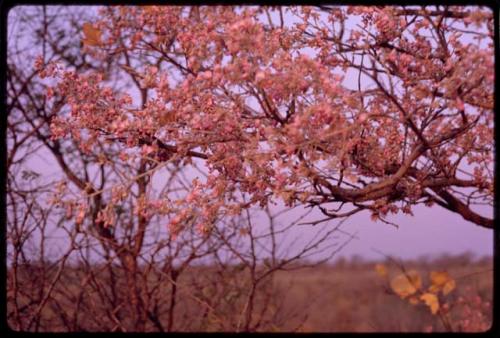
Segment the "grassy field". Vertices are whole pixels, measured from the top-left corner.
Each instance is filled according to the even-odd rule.
[[[296,272],[289,275],[283,274],[278,277],[282,285],[290,284],[287,308],[307,308],[308,316],[300,331],[330,332],[334,331],[353,332],[409,332],[430,330],[437,331],[446,331],[438,316],[432,315],[428,307],[423,304],[413,305],[392,293],[388,282],[376,274],[374,267],[377,262],[340,262],[335,265]],[[425,285],[429,285],[425,277],[432,271],[448,271],[450,276],[456,280],[456,289],[446,297],[448,302],[456,302],[460,297],[464,298],[465,306],[469,304],[473,311],[482,311],[486,322],[491,323],[492,313],[491,308],[493,285],[492,259],[473,262],[463,257],[450,257],[428,261],[419,260],[403,262],[405,269],[416,269],[422,276]],[[453,318],[455,332],[464,329],[460,327],[461,314],[465,311],[457,306],[449,311]],[[383,262],[389,269],[389,277],[402,272],[390,262]],[[476,306],[477,296],[482,299],[483,308]],[[289,323],[283,330],[292,329],[295,323]]]
[[[484,331],[492,324],[493,264],[491,257],[473,260],[469,255],[400,262],[406,270],[417,270],[421,276],[423,289],[430,285],[429,275],[430,271],[447,271],[456,284],[453,291],[439,299],[442,311],[438,314],[432,314],[429,307],[422,303],[414,305],[391,291],[390,280],[401,273],[401,267],[389,260],[385,261],[340,260],[333,264],[277,272],[271,277],[263,280],[256,288],[252,317],[249,321],[254,331],[297,332],[357,332]],[[244,269],[218,270],[213,267],[198,266],[188,268],[177,280],[175,316],[171,318],[173,331],[227,331],[244,330],[244,313],[248,310],[247,297],[250,286],[249,277]],[[114,290],[109,289],[105,281],[109,276],[96,267],[92,282],[78,269],[74,268],[64,271],[52,301],[48,299],[35,330],[33,325],[29,330],[52,331],[110,331],[112,327],[105,318],[109,315],[109,305],[104,301],[100,292],[108,293],[117,299],[125,300],[113,314],[126,327],[131,321],[132,315],[127,308],[130,296],[126,293],[125,281],[118,270],[115,277],[119,280]],[[159,322],[165,326],[168,321],[172,283],[151,272],[144,281],[157,286],[152,293],[158,304]],[[22,278],[17,282],[26,289],[16,297],[18,304],[24,305],[25,317],[21,316],[21,321],[30,321],[29,312],[37,307],[36,284],[31,284],[32,292],[30,297],[28,280],[36,280],[35,270],[31,269],[29,274],[19,274]],[[10,291],[8,299],[9,323],[14,321],[13,295]],[[376,264],[384,264],[388,271],[388,276],[384,278],[377,274],[374,268]],[[148,322],[144,330],[155,331],[155,326]],[[80,302],[77,314],[74,308],[76,300]],[[71,317],[76,324],[70,326]]]

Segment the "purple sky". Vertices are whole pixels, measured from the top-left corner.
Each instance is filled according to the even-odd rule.
[[[442,253],[458,254],[467,251],[471,252],[480,256],[493,254],[493,231],[478,226],[465,220],[460,216],[438,207],[429,208],[422,206],[415,208],[415,217],[400,214],[389,219],[401,225],[398,229],[392,226],[379,222],[375,223],[370,220],[368,215],[362,215],[352,218],[346,222],[345,229],[354,232],[358,232],[359,240],[352,241],[343,251],[341,255],[350,256],[357,254],[362,256],[376,258],[381,256],[371,249],[374,248],[387,254],[402,258],[417,257],[421,255],[438,255]]]

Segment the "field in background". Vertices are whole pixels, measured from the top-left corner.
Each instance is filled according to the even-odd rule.
[[[428,307],[422,304],[412,305],[391,292],[387,282],[376,273],[374,267],[376,263],[383,263],[389,270],[389,278],[401,272],[391,260],[375,262],[355,258],[350,260],[341,259],[332,264],[279,272],[261,284],[256,297],[253,322],[260,321],[260,331],[343,332],[388,332],[441,331],[445,330],[438,316],[431,314]],[[223,331],[230,327],[237,327],[242,319],[240,315],[245,306],[247,290],[245,284],[245,269],[236,267],[231,271],[218,271],[215,267],[198,266],[188,268],[178,280],[177,301],[173,331]],[[466,331],[465,321],[475,316],[467,312],[481,313],[483,322],[492,323],[493,263],[491,258],[472,259],[470,255],[457,256],[415,260],[402,262],[406,269],[416,269],[422,276],[424,285],[428,285],[428,276],[430,271],[447,271],[456,282],[456,287],[446,298],[455,303],[462,297],[462,308],[449,309],[453,331]],[[65,331],[61,319],[65,304],[69,307],[75,305],[61,300],[56,307],[49,301],[44,309],[42,323],[43,331]],[[104,316],[99,302],[92,298],[94,293],[90,291],[83,296],[93,313],[84,311],[78,314],[83,325],[73,330],[100,331],[99,327],[92,327],[95,316]],[[77,295],[83,282],[76,267],[65,270],[61,282],[64,287],[64,293]],[[166,296],[172,291],[170,281],[166,280],[163,288],[155,291]],[[212,274],[223,274],[218,283],[210,283]],[[12,295],[9,294],[8,313],[12,314]],[[35,269],[30,267],[29,279],[34,280]],[[105,277],[96,266],[96,278]],[[126,310],[116,315],[127,318]],[[151,272],[148,278],[154,279],[159,277]],[[66,316],[71,318],[73,310],[67,310]],[[17,301],[23,303],[23,296],[19,295]],[[149,326],[147,330],[154,330],[154,326]],[[28,281],[18,280],[21,285]],[[27,310],[36,303],[26,306]],[[69,301],[73,298],[65,295]]]
[[[331,266],[304,270],[280,275],[279,279],[281,283],[294,285],[288,291],[289,308],[305,308],[309,304],[307,319],[301,328],[302,331],[389,332],[406,332],[430,330],[431,326],[433,331],[446,331],[437,316],[433,316],[425,305],[412,305],[393,294],[387,284],[374,270],[375,263],[382,263],[392,271],[391,277],[402,272],[390,261],[370,262],[355,259],[350,261],[342,260]],[[402,262],[406,270],[415,269],[422,275],[426,286],[426,278],[431,271],[447,271],[456,282],[456,289],[448,295],[449,299],[455,301],[462,297],[477,312],[477,296],[481,297],[483,303],[490,302],[480,310],[490,324],[492,319],[493,275],[493,262],[491,258],[473,260],[470,255],[443,257],[430,260],[424,259]],[[454,316],[463,315],[463,309],[456,309]],[[453,331],[460,331],[460,326],[456,325]],[[457,325],[461,318],[454,318]],[[286,328],[292,328],[294,324],[290,323]]]

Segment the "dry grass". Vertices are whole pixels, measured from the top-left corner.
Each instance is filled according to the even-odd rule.
[[[386,284],[374,271],[375,262],[358,263],[346,262],[340,264],[287,274],[282,273],[277,277],[283,284],[293,281],[293,286],[288,292],[289,307],[305,308],[307,303],[313,300],[308,310],[309,315],[301,331],[346,332],[406,332],[423,331],[432,325],[434,331],[444,331],[444,327],[437,316],[433,316],[425,305],[411,305],[390,292]],[[442,257],[433,261],[415,261],[403,262],[406,269],[416,269],[423,277],[427,277],[430,271],[447,270],[456,281],[458,287],[447,297],[452,302],[462,296],[471,298],[478,296],[491,303],[493,295],[493,264],[491,259],[472,262],[468,257]],[[492,311],[490,306],[482,311],[491,323]],[[389,262],[383,262],[392,269],[395,275],[400,270]],[[285,330],[294,326],[290,324]]]
[[[410,332],[430,330],[437,331],[445,330],[438,317],[431,314],[425,305],[412,305],[391,293],[383,279],[374,272],[375,262],[354,261],[340,261],[335,264],[287,271],[278,271],[273,277],[263,281],[257,292],[254,321],[263,321],[258,330],[266,331],[341,332]],[[179,279],[178,302],[175,315],[174,331],[231,331],[239,325],[245,304],[248,285],[245,271],[226,271],[217,278],[212,278],[219,272],[210,267],[190,267]],[[405,268],[418,270],[424,278],[424,286],[430,271],[447,270],[456,281],[457,287],[447,298],[451,303],[463,297],[463,307],[450,310],[454,330],[462,330],[463,314],[467,311],[479,312],[485,321],[491,323],[492,314],[491,305],[474,306],[476,297],[492,303],[493,281],[493,263],[491,258],[473,260],[467,256],[445,257],[433,260],[419,260],[403,262]],[[73,330],[102,331],[102,327],[92,324],[105,310],[106,305],[99,301],[95,291],[84,292],[85,303],[89,304],[87,312],[79,314],[81,325]],[[65,293],[77,295],[81,289],[78,269],[68,269],[61,280]],[[42,322],[51,324],[42,325],[44,331],[64,331],[63,327],[56,323],[61,311],[50,305],[43,311]],[[172,284],[166,279],[157,291],[168,296]],[[393,275],[399,272],[397,267],[386,260],[385,265],[389,266]],[[59,304],[71,306],[70,296],[59,300]],[[126,318],[129,314],[125,308],[119,315]],[[158,276],[150,275],[147,280],[155,280]],[[72,310],[67,310],[68,319],[73,315]],[[8,313],[12,308],[12,298],[8,305]],[[266,308],[264,316],[257,315]],[[147,326],[147,330],[154,330],[154,326]],[[163,313],[168,313],[166,302]],[[18,299],[18,303],[27,303],[22,299]],[[202,303],[207,302],[212,309],[208,310],[208,305]],[[124,294],[119,297],[128,297]]]

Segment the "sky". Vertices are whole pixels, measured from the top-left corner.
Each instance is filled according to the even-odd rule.
[[[445,253],[450,254],[460,254],[466,252],[471,252],[478,256],[493,255],[493,230],[482,228],[465,220],[460,216],[438,207],[429,208],[421,206],[414,210],[415,216],[400,215],[390,218],[391,222],[396,222],[401,226],[398,228],[378,222],[373,222],[365,215],[350,218],[344,229],[357,233],[359,240],[352,241],[341,251],[341,256],[349,257],[354,255],[358,255],[368,258],[381,258],[379,253],[373,249],[380,251],[388,255],[404,259],[409,258],[416,258],[422,255],[438,256]]]
[[[391,256],[395,258],[406,259],[417,258],[421,256],[430,256],[435,257],[444,254],[458,255],[469,252],[478,257],[489,256],[493,255],[493,231],[476,225],[464,219],[460,216],[438,206],[429,207],[418,206],[413,209],[414,216],[402,214],[388,216],[387,220],[398,225],[398,227],[380,222],[371,221],[369,212],[361,212],[350,217],[341,225],[341,229],[348,234],[340,234],[339,242],[345,242],[352,234],[354,238],[335,255],[334,260],[343,257],[347,258],[359,256],[365,259],[375,260],[384,258],[382,254]],[[314,234],[308,234],[313,228],[303,225],[295,228],[305,240]],[[307,217],[307,221],[311,221],[325,218],[320,212],[313,212]],[[321,223],[314,227],[333,227],[340,221],[333,221],[329,224]],[[299,215],[304,211],[294,210],[292,214]],[[280,221],[295,219],[289,215]],[[483,208],[486,213],[492,209]]]
[[[388,221],[399,224],[399,228],[380,222],[373,222],[368,212],[362,212],[351,217],[342,224],[342,230],[355,236],[336,256],[335,258],[359,256],[368,259],[382,259],[380,252],[402,259],[415,258],[424,255],[435,256],[443,254],[460,254],[466,252],[470,252],[478,256],[493,255],[493,231],[476,225],[465,220],[460,216],[437,206],[431,208],[420,206],[414,209],[414,216],[401,214],[388,217]],[[34,171],[43,172],[45,177],[51,177],[51,173],[57,170],[55,159],[50,155],[41,155],[28,164]],[[293,231],[305,240],[311,236],[313,232],[304,226],[298,226]],[[320,212],[316,211],[309,217],[311,220],[323,218]],[[281,223],[292,220],[291,216],[280,218]],[[492,209],[485,208],[480,212],[484,214],[492,213]],[[316,227],[329,226],[334,226],[336,223],[315,225]],[[338,238],[340,242],[348,238],[345,234]],[[291,213],[297,215],[304,210],[295,210]]]

